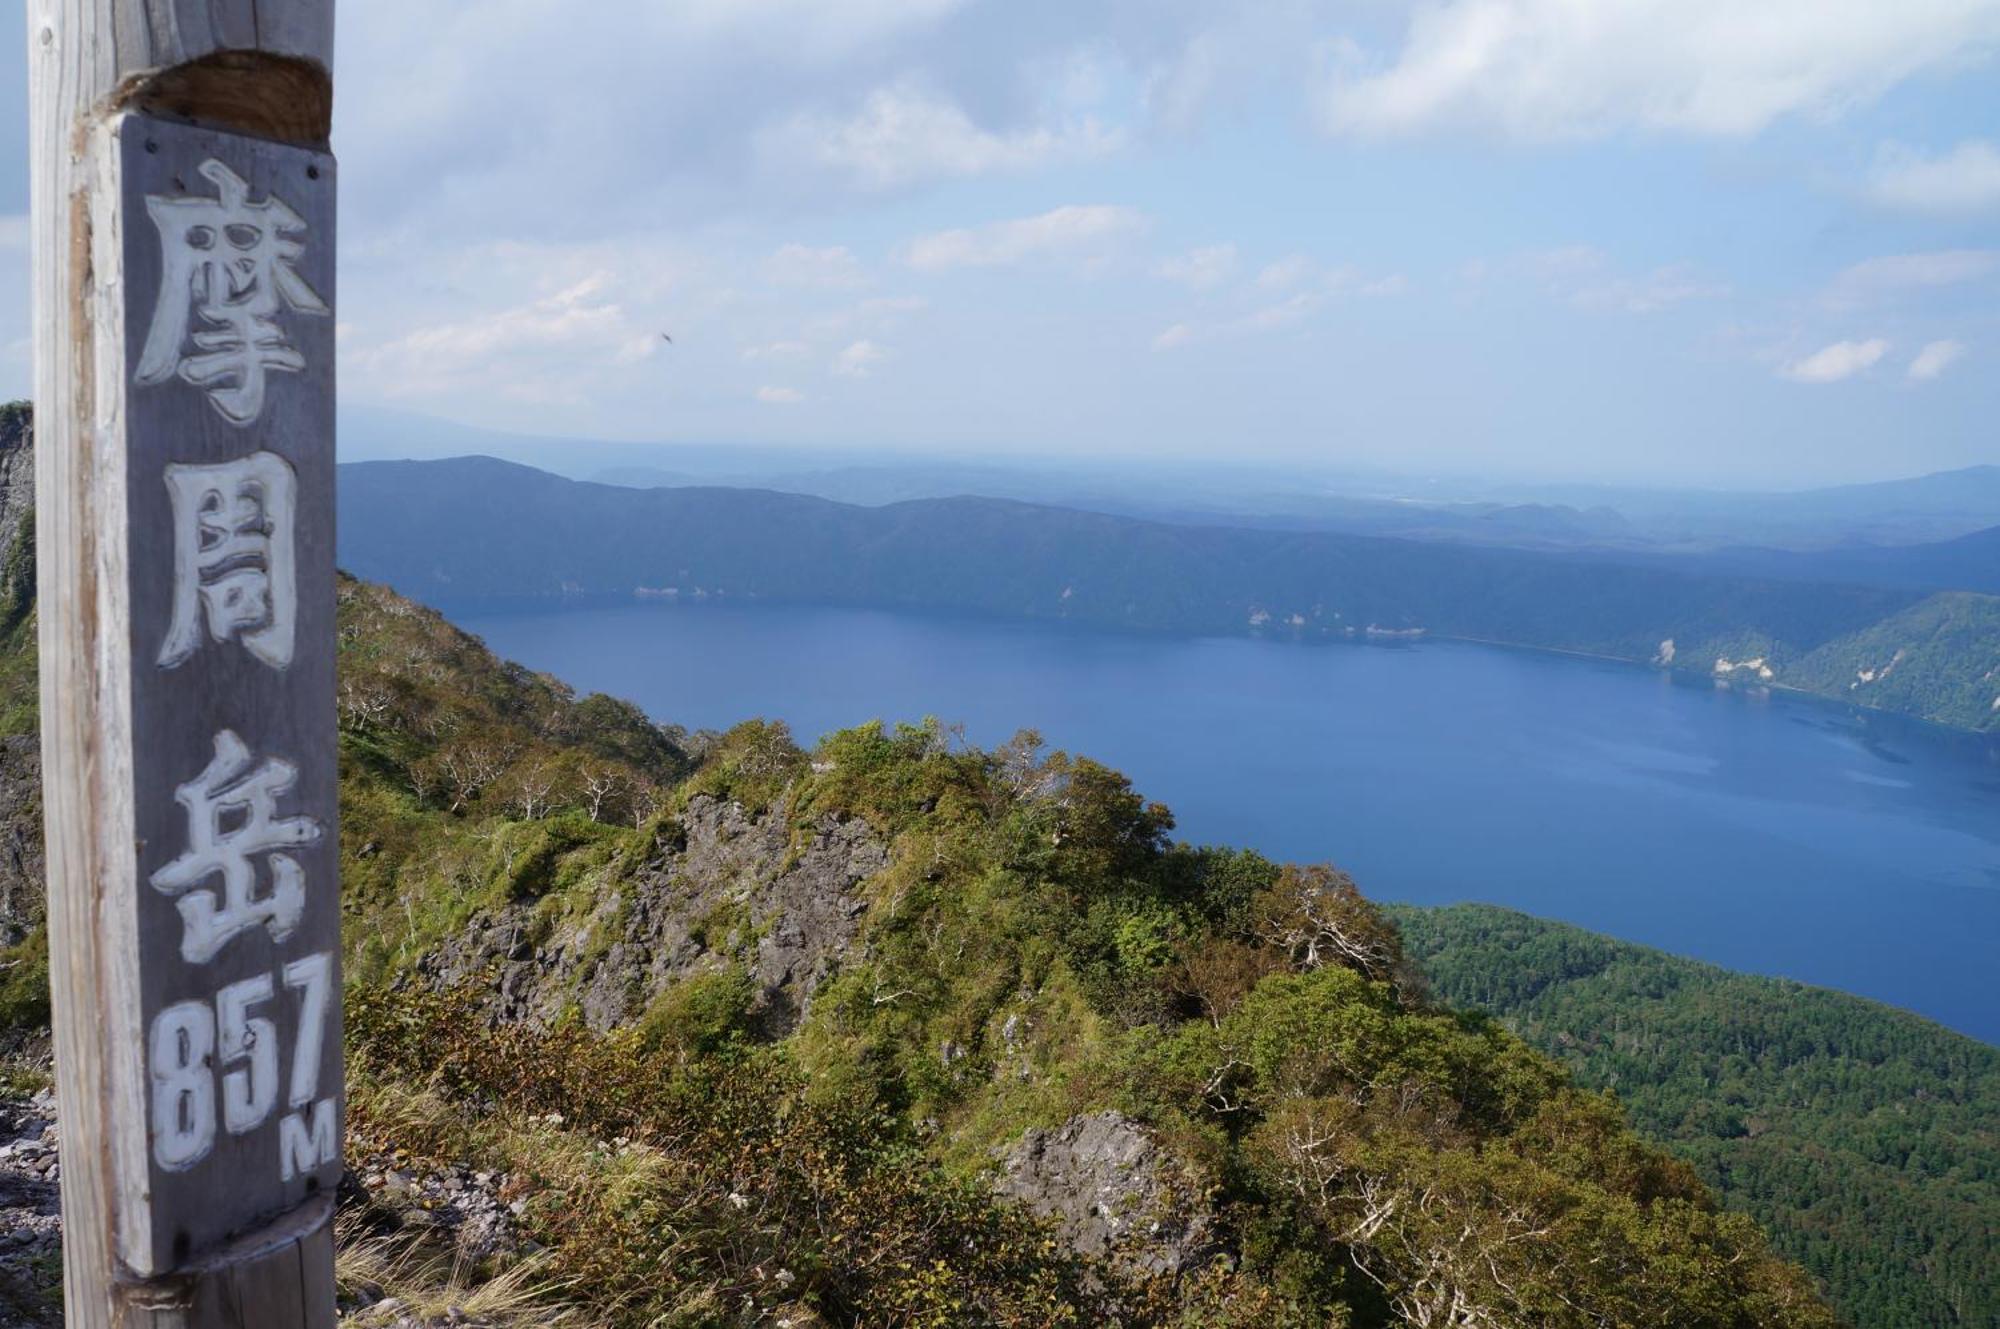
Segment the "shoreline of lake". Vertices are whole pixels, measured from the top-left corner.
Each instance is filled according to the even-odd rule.
[[[1789,685],[1776,679],[1747,684],[1695,668],[1682,668],[1628,656],[1420,629],[1407,632],[1306,636],[1302,633],[1253,629],[1238,633],[1187,633],[1086,620],[986,613],[975,610],[889,604],[831,604],[754,596],[661,594],[640,588],[632,592],[455,600],[434,597],[427,602],[456,622],[486,619],[626,608],[695,611],[714,609],[822,610],[884,613],[949,622],[991,625],[1019,625],[1031,629],[1103,635],[1153,641],[1235,641],[1310,648],[1366,647],[1393,650],[1425,642],[1449,642],[1505,651],[1616,665],[1674,680],[1677,685],[1709,685],[1752,698],[1762,691],[1859,716],[1880,717],[1939,735],[1975,740],[1988,747],[2000,761],[2000,731],[1973,729]]]

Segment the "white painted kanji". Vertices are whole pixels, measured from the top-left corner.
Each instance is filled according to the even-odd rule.
[[[156,385],[178,378],[205,391],[215,408],[234,425],[249,425],[262,414],[269,372],[303,370],[305,357],[288,339],[277,318],[282,310],[324,316],[330,309],[294,267],[304,250],[306,222],[275,194],[252,203],[247,182],[221,161],[209,158],[196,169],[217,188],[217,197],[148,195],[147,208],[162,245],[162,282],[135,378],[141,385]]]
[[[296,474],[288,461],[274,453],[260,450],[236,461],[211,465],[169,464],[164,471],[174,513],[172,619],[157,659],[162,669],[180,666],[198,651],[204,630],[218,644],[235,638],[257,659],[278,670],[290,665],[294,652],[297,613]]]
[[[262,925],[274,940],[282,941],[296,929],[304,912],[305,883],[302,865],[281,850],[312,844],[321,837],[321,825],[309,816],[278,817],[276,799],[291,789],[297,777],[296,766],[277,757],[253,764],[249,750],[234,732],[226,729],[214,736],[214,760],[193,780],[176,788],[176,799],[189,815],[188,849],[149,878],[154,888],[174,897],[184,926],[179,954],[189,963],[208,963],[233,937]],[[259,892],[258,856],[267,858],[271,883],[268,891]],[[221,889],[198,889],[219,876]]]

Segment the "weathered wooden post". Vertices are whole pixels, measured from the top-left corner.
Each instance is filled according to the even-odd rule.
[[[67,1323],[73,1329],[290,1329],[333,1324],[331,1200],[340,1173],[341,1083],[333,654],[333,411],[334,167],[328,149],[333,0],[29,0],[42,709],[53,992],[62,1158]]]

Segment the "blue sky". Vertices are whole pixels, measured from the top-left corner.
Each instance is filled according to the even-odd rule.
[[[1266,459],[1298,465],[1735,485],[1820,483],[2000,460],[2000,0],[1259,0],[680,0],[341,1],[336,136],[342,166],[341,379],[343,399],[521,431],[590,437],[865,446],[960,454]],[[0,79],[0,394],[26,390],[25,103],[19,43],[6,43]]]

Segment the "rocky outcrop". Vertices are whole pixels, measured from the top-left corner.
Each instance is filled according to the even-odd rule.
[[[39,738],[31,731],[0,737],[0,944],[16,943],[43,920],[45,894]],[[30,413],[23,404],[0,405],[0,651],[33,654],[35,648],[30,620],[35,594],[33,442]],[[33,694],[32,673],[26,678],[25,691]]]
[[[828,814],[801,841],[780,815],[751,815],[739,804],[696,795],[660,856],[604,893],[588,914],[552,926],[538,922],[536,906],[528,901],[485,914],[418,966],[426,981],[441,989],[467,984],[490,988],[493,1016],[548,1024],[573,1005],[593,1028],[606,1029],[638,1016],[668,984],[696,973],[741,963],[757,988],[756,1014],[766,1033],[778,1037],[795,1026],[814,993],[833,972],[858,931],[867,903],[860,887],[889,861],[884,843],[863,821]]]
[[[1206,1187],[1141,1124],[1115,1110],[1078,1115],[1054,1130],[1030,1130],[1004,1155],[995,1191],[1054,1221],[1066,1242],[1081,1256],[1105,1260],[1125,1274],[1143,1278],[1171,1276],[1198,1270],[1223,1254],[1216,1237],[1214,1216],[1206,1201]]]
[[[0,1098],[0,1189],[0,1325],[31,1329],[55,1329],[62,1324],[61,1295],[61,1227],[59,1191],[60,1172],[54,1098],[46,1089],[30,1098]]]

